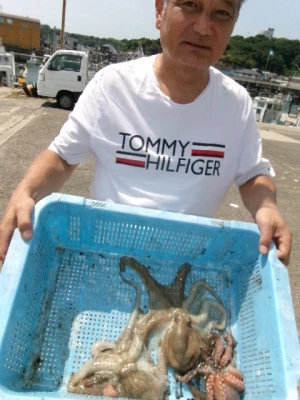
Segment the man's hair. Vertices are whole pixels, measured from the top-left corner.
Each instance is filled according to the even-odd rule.
[[[245,0],[239,0],[239,9],[240,9]],[[163,3],[166,4],[168,0],[163,0]]]
[[[240,0],[239,3],[239,9],[240,9],[245,0]]]

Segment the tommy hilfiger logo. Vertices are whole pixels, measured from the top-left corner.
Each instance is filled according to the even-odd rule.
[[[225,156],[225,145],[199,142],[187,142],[183,143],[180,139],[169,142],[165,139],[158,139],[152,142],[151,138],[144,138],[139,135],[132,135],[129,133],[124,133],[120,132],[121,138],[121,149],[116,152],[116,163],[134,167],[177,173],[181,171],[187,174],[192,173],[196,175],[202,175],[211,176],[220,175],[221,161]]]
[[[117,151],[116,163],[120,164],[129,165],[137,167],[145,168],[147,155],[145,154],[139,154],[131,152],[119,151]]]
[[[220,158],[224,158],[225,152],[225,146],[223,145],[218,144],[198,143],[193,143],[192,154],[190,155],[195,156],[207,157]]]

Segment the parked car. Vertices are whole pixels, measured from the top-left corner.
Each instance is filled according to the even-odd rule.
[[[75,103],[83,91],[89,80],[88,71],[88,55],[86,52],[69,50],[58,50],[49,58],[41,69],[39,73],[37,85],[37,92],[39,96],[46,97],[56,98],[58,106],[61,108],[69,110],[73,108]]]

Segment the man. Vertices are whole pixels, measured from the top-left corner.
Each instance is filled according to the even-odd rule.
[[[276,244],[279,258],[288,265],[291,248],[291,233],[276,205],[276,189],[271,178],[272,169],[268,161],[261,158],[261,143],[253,113],[251,101],[245,89],[212,67],[219,59],[225,50],[237,19],[242,0],[156,0],[156,26],[159,30],[163,52],[159,55],[140,59],[132,62],[112,65],[100,71],[84,91],[68,121],[50,147],[35,159],[12,196],[0,226],[0,258],[4,259],[13,231],[17,226],[26,241],[32,237],[31,213],[36,202],[53,191],[58,191],[79,163],[93,156],[97,159],[90,197],[96,199],[197,215],[213,216],[216,212],[233,181],[238,185],[243,202],[252,215],[261,232],[259,249],[262,254],[267,254],[273,239]]]

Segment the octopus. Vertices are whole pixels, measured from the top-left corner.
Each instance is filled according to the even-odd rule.
[[[177,308],[182,308],[186,310],[190,317],[193,325],[204,331],[208,332],[213,328],[221,331],[225,328],[227,320],[227,313],[220,298],[217,294],[204,280],[200,280],[194,283],[187,296],[185,296],[185,283],[187,275],[191,270],[191,266],[187,263],[183,264],[178,270],[174,279],[169,285],[163,285],[156,281],[149,273],[147,268],[131,257],[122,257],[120,260],[120,270],[123,274],[127,266],[136,272],[143,282],[147,290],[149,299],[149,310],[155,310]],[[208,299],[204,299],[205,292],[209,292],[216,301]]]
[[[233,346],[228,337],[220,342],[215,333],[210,332],[224,331],[227,321],[227,315],[221,300],[215,291],[203,280],[195,281],[186,297],[185,292],[185,284],[186,278],[191,269],[190,265],[186,263],[179,268],[173,281],[168,285],[162,285],[151,276],[146,268],[131,257],[120,257],[120,273],[122,280],[136,289],[136,302],[127,325],[116,342],[98,341],[91,348],[92,359],[85,363],[78,372],[70,378],[67,388],[72,393],[124,398],[160,400],[165,398],[169,391],[168,368],[173,369],[179,382],[186,382],[190,388],[192,394],[199,399],[204,396],[191,382],[196,375],[206,378],[207,399],[212,400],[217,392],[227,392],[234,375],[238,373],[236,369],[229,367],[232,359]],[[148,292],[149,310],[145,315],[140,309],[140,302],[141,292],[140,287],[133,282],[125,279],[124,274],[126,267],[130,268],[138,275]],[[150,356],[149,341],[154,335],[159,337],[157,349],[157,362]],[[233,394],[228,397],[215,397],[218,400],[234,400]],[[203,296],[208,292],[212,298],[208,299]],[[238,392],[235,385],[232,392]]]
[[[158,324],[160,319],[165,317],[162,313],[154,318],[152,314],[140,315],[139,309],[140,303],[140,289],[133,283],[123,278],[128,284],[135,287],[137,292],[136,302],[127,325],[116,342],[99,341],[94,344],[91,349],[92,360],[85,363],[78,372],[73,375],[70,379],[67,386],[67,390],[72,393],[112,397],[124,397],[138,399],[147,399],[160,400],[164,398],[168,390],[167,368],[162,355],[160,351],[157,366],[146,352],[144,345],[151,330]]]
[[[179,268],[173,281],[168,285],[163,285],[156,281],[149,273],[146,267],[137,262],[133,257],[122,257],[120,260],[120,272],[124,273],[127,266],[136,272],[143,282],[146,287],[148,292],[150,312],[154,313],[154,318],[159,318],[159,324],[168,322],[168,326],[161,342],[161,350],[167,365],[175,371],[180,373],[184,373],[194,366],[197,360],[201,357],[202,353],[207,353],[209,346],[209,341],[207,338],[207,333],[212,326],[216,329],[224,329],[226,322],[226,312],[219,297],[211,287],[203,280],[197,281],[192,287],[187,297],[184,296],[186,278],[191,269],[190,265],[186,263]],[[218,319],[213,321],[209,319],[210,313],[210,309],[216,309],[219,313]],[[217,302],[207,299],[203,300],[205,291],[208,291],[212,296],[216,298]],[[160,319],[160,310],[170,310],[164,313],[165,318]],[[198,302],[198,310],[194,305]],[[198,314],[189,314],[193,312],[198,312]],[[153,310],[157,310],[156,314]]]
[[[186,382],[193,396],[198,400],[236,400],[240,398],[239,393],[244,391],[243,375],[235,368],[232,360],[235,343],[231,334],[226,334],[222,337],[217,331],[224,331],[227,320],[227,314],[221,300],[214,290],[204,281],[200,280],[194,283],[187,296],[184,295],[186,278],[191,269],[190,265],[186,263],[179,268],[173,282],[168,285],[163,285],[157,282],[149,273],[146,267],[139,264],[134,258],[124,257],[120,259],[120,271],[124,272],[127,265],[134,270],[140,277],[147,289],[150,309],[170,308],[177,307],[182,310],[178,315],[174,315],[162,339],[161,347],[167,366],[173,369],[179,382]],[[190,381],[197,375],[205,377],[206,394],[201,393]],[[215,300],[204,299],[205,292],[210,293]]]
[[[216,334],[212,334],[215,338],[215,344],[211,353],[212,354],[194,368],[184,375],[175,374],[175,379],[181,383],[187,383],[190,390],[195,400],[240,400],[240,394],[245,390],[242,373],[236,369],[232,359],[235,342],[233,336],[227,333],[223,336]],[[190,381],[197,376],[204,377],[206,393],[204,394],[199,391]]]

